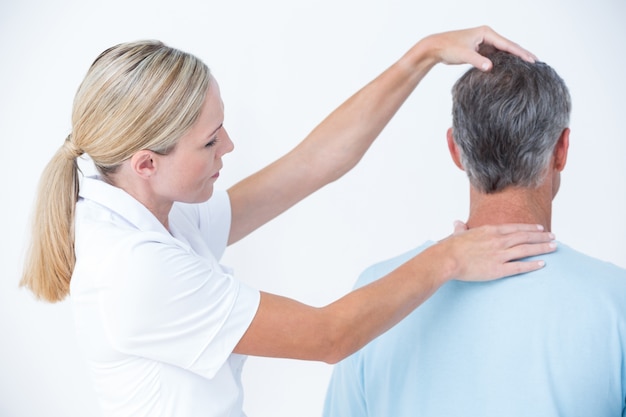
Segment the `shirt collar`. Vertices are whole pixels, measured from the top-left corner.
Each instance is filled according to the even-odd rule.
[[[157,232],[169,235],[169,232],[147,208],[124,190],[107,183],[98,176],[83,177],[79,188],[79,198],[92,201],[106,208],[120,216],[140,230]]]

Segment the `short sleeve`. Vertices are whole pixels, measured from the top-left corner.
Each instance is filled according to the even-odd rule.
[[[366,359],[364,359],[366,347],[335,365],[327,391],[323,413],[323,417],[368,417],[368,410],[365,389],[364,376]],[[360,275],[354,286],[354,290],[367,285],[386,275],[415,256],[426,247],[433,243],[428,241],[426,244],[387,261],[374,264],[364,270]]]
[[[116,265],[123,279],[118,279],[102,297],[101,312],[111,344],[122,352],[172,364],[210,378],[221,368],[248,327],[257,311],[260,297],[259,292],[234,279],[232,275],[225,273],[216,260],[198,256],[189,249],[158,240],[158,235],[152,240],[143,238],[137,242],[130,240],[119,248],[125,252]]]
[[[335,365],[331,377],[327,390],[323,411],[323,417],[365,417],[368,415],[366,401],[364,393],[363,367],[361,359],[362,351],[358,351]],[[379,277],[374,269],[370,267],[361,273],[353,288],[357,289],[374,281]]]
[[[368,413],[365,399],[362,374],[359,369],[358,352],[335,365],[327,391],[323,411],[323,417],[366,417]]]

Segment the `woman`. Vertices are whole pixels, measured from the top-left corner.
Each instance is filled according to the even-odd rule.
[[[224,125],[224,109],[217,82],[199,59],[154,41],[121,44],[104,51],[93,63],[75,97],[71,133],[44,171],[38,195],[32,245],[21,282],[40,297],[55,302],[71,294],[78,335],[90,367],[102,409],[107,416],[242,416],[241,368],[246,354],[338,362],[402,319],[449,279],[490,279],[538,269],[543,263],[509,261],[554,250],[553,236],[534,225],[510,225],[461,231],[438,243],[377,282],[353,292],[323,308],[314,308],[280,296],[257,291],[234,279],[218,261],[226,246],[239,240],[324,185],[335,180],[351,169],[426,73],[437,63],[469,63],[488,71],[491,62],[476,52],[480,44],[489,44],[532,60],[532,55],[486,27],[438,34],[424,38],[388,69],[335,110],[291,152],[223,193],[212,190],[222,167],[222,156],[234,149]],[[76,158],[89,154],[100,176],[79,180]]]

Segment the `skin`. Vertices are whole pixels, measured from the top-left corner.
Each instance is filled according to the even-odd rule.
[[[211,77],[209,88],[198,119],[189,131],[181,137],[173,150],[165,156],[148,150],[143,150],[136,153],[128,160],[123,163],[119,173],[115,175],[115,185],[122,188],[146,206],[164,226],[168,229],[168,216],[174,202],[200,203],[208,200],[213,193],[214,185],[219,176],[219,171],[223,166],[222,157],[235,148],[223,124],[224,118],[224,107],[217,81]]]
[[[328,306],[315,308],[281,296],[262,292],[256,316],[233,351],[240,354],[317,360],[333,363],[343,359],[398,322],[431,295],[437,288],[450,279],[485,280],[531,271],[543,266],[541,262],[509,262],[516,259],[553,251],[552,235],[542,231],[535,223],[483,227],[467,231],[459,229],[456,233],[425,251],[377,282],[348,294]],[[265,168],[236,184],[228,190],[232,212],[232,221],[228,244],[236,242],[323,186],[337,179],[354,167],[387,123],[429,70],[437,63],[458,64],[466,62],[488,71],[492,63],[477,52],[481,44],[486,43],[533,61],[535,56],[485,27],[428,36],[420,41],[395,63],[336,109],[290,152]],[[172,153],[164,156],[145,150],[137,152],[112,178],[114,185],[123,188],[146,206],[167,227],[167,216],[174,201],[197,202],[210,198],[217,173],[222,166],[222,156],[234,147],[223,126],[224,110],[216,80],[212,81],[198,122],[179,142]]]
[[[346,101],[313,130],[295,149],[269,166],[238,183],[229,190],[233,214],[229,243],[234,243],[321,187],[339,178],[356,164],[401,105],[433,66],[438,63],[455,64],[468,63],[484,70],[491,69],[491,61],[477,52],[484,42],[530,61],[536,60],[533,55],[518,45],[500,36],[486,26],[474,29],[448,32],[427,37],[420,41],[390,68]]]

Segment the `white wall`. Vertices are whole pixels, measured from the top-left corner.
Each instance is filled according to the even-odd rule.
[[[51,305],[36,301],[26,292],[17,288],[26,238],[28,217],[40,171],[69,132],[72,97],[90,63],[102,50],[118,42],[152,37],[199,55],[211,67],[220,84],[226,107],[226,124],[237,147],[226,159],[219,185],[226,187],[280,156],[306,135],[328,112],[394,61],[420,38],[434,32],[487,24],[523,45],[554,67],[568,83],[574,103],[570,155],[560,194],[555,201],[553,229],[559,239],[580,250],[626,267],[626,136],[623,131],[626,90],[624,52],[626,5],[622,0],[529,0],[524,2],[509,0],[441,0],[434,2],[387,0],[234,0],[226,1],[202,0],[110,0],[105,2],[14,0],[0,4],[0,135],[4,147],[0,159],[4,240],[0,252],[0,417],[80,417],[96,415],[93,392],[76,346],[68,302]],[[450,86],[467,67],[436,67],[403,107],[356,169],[227,251],[224,262],[234,267],[239,277],[263,290],[276,292],[317,306],[328,303],[348,291],[360,271],[371,263],[404,251],[428,238],[440,238],[450,233],[452,220],[467,216],[467,189],[465,177],[448,159],[444,133],[450,122]],[[245,373],[246,409],[250,417],[319,416],[331,367],[324,364],[250,357]]]

